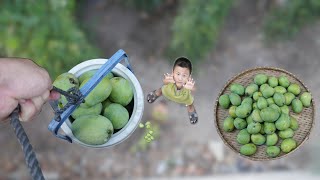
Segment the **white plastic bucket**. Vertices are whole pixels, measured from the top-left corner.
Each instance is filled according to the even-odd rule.
[[[110,139],[105,144],[99,145],[92,145],[86,144],[78,140],[73,134],[71,130],[71,123],[69,119],[64,122],[61,127],[65,134],[70,137],[72,141],[83,146],[93,148],[104,148],[113,146],[122,142],[130,136],[135,130],[139,124],[143,114],[144,106],[144,98],[142,89],[139,82],[136,78],[134,74],[127,68],[121,64],[118,63],[112,70],[112,73],[116,75],[124,78],[128,80],[132,86],[134,97],[133,95],[134,104],[133,111],[129,120],[127,124],[120,130],[112,135]],[[88,60],[81,63],[77,65],[67,72],[74,74],[77,77],[81,76],[85,72],[91,70],[98,69],[109,60],[107,59],[91,59],[93,60]]]

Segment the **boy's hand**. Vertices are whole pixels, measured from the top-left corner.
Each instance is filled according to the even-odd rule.
[[[175,82],[173,78],[173,75],[168,73],[167,73],[165,74],[164,75],[164,79],[163,80],[164,84],[172,83],[176,83]]]
[[[194,78],[189,77],[189,78],[187,82],[184,86],[184,88],[191,90],[195,89],[194,88],[195,82],[193,79]]]

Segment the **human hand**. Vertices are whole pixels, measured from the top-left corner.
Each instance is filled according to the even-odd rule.
[[[43,105],[47,100],[52,99],[52,100],[59,99],[59,93],[55,92],[49,92],[52,88],[52,84],[51,80],[47,71],[37,65],[31,60],[14,58],[0,58],[0,121],[6,120],[15,108],[20,104],[20,112],[19,116],[21,121],[28,121],[32,119],[40,112]]]
[[[172,83],[176,83],[175,82],[173,78],[173,75],[168,73],[167,73],[165,74],[164,75],[164,81],[163,79],[164,84]]]
[[[184,88],[191,90],[195,89],[194,88],[195,82],[193,79],[194,78],[189,77],[189,78],[187,82],[184,86]]]

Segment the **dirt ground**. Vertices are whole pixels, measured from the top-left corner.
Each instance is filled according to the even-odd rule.
[[[161,133],[158,142],[148,154],[133,154],[127,153],[128,148],[135,143],[141,132],[136,132],[124,142],[110,149],[89,149],[65,142],[56,138],[46,129],[53,115],[48,104],[38,118],[32,123],[24,124],[26,130],[44,171],[49,179],[78,179],[112,177],[127,177],[158,176],[159,162],[174,155],[177,150],[192,149],[213,142],[223,143],[215,130],[213,109],[217,96],[227,80],[246,69],[261,66],[271,66],[284,69],[294,74],[302,80],[311,91],[315,102],[319,102],[320,74],[320,26],[319,22],[305,28],[292,41],[273,43],[269,46],[264,43],[261,31],[261,19],[264,13],[253,3],[248,3],[243,0],[236,3],[221,31],[217,46],[210,52],[204,62],[195,68],[199,71],[195,77],[197,89],[195,93],[195,104],[199,117],[199,122],[195,125],[191,125],[188,120],[186,108],[171,102],[166,102],[169,110],[169,127]],[[149,17],[142,13],[113,5],[107,7],[105,3],[93,1],[81,13],[81,26],[85,26],[96,46],[100,48],[107,58],[119,49],[124,49],[128,54],[136,76],[140,82],[145,95],[150,91],[161,86],[162,74],[171,71],[172,60],[166,59],[162,55],[170,39],[170,26],[175,10],[171,12]],[[28,179],[28,173],[24,163],[22,152],[11,130],[7,124],[1,124],[0,129],[0,143],[1,151],[0,158],[1,162],[0,179]],[[319,134],[318,114],[315,116],[316,126],[304,146],[285,159],[278,162],[283,163],[289,163],[304,162],[310,159],[309,153],[311,148],[317,141]],[[150,119],[152,110],[159,102],[152,104],[145,103],[145,109],[142,121],[144,122]],[[252,162],[252,165],[267,166],[275,162]],[[114,171],[113,175],[107,174],[110,170]],[[224,146],[224,150],[228,151],[228,147]],[[130,171],[133,167],[138,171]],[[231,152],[230,156],[236,156]]]

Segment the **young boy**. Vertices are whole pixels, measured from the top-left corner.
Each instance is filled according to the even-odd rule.
[[[172,72],[172,74],[166,73],[163,80],[164,85],[162,87],[151,92],[147,96],[147,101],[152,104],[157,98],[163,95],[168,99],[175,102],[186,105],[190,121],[191,124],[195,124],[198,120],[198,116],[193,103],[194,99],[191,93],[194,89],[195,81],[191,78],[192,66],[190,60],[184,57],[178,57],[175,61]]]

